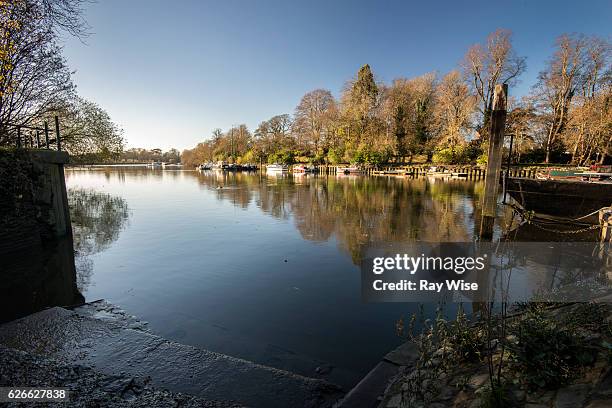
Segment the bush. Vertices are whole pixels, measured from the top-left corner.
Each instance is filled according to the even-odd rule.
[[[588,350],[576,334],[575,330],[562,322],[558,322],[546,316],[540,311],[530,311],[525,318],[520,320],[514,330],[517,340],[509,344],[511,366],[521,377],[530,388],[555,388],[568,383],[573,376],[575,369],[583,363],[585,354]]]
[[[281,164],[285,164],[289,165],[295,163],[295,154],[291,151],[283,150],[272,154],[268,156],[268,163],[271,164],[277,163]]]
[[[480,150],[470,145],[465,146],[461,146],[445,148],[436,150],[433,155],[432,158],[433,163],[438,164],[468,164],[472,162]]]
[[[327,154],[327,161],[332,164],[339,164],[341,161],[341,157],[342,157],[336,149],[330,149],[328,153]]]

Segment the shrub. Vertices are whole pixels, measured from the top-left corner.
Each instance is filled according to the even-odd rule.
[[[525,318],[520,320],[513,330],[517,340],[508,344],[512,368],[516,371],[530,388],[553,388],[568,383],[577,367],[581,364],[581,357],[586,350],[573,329],[562,323],[547,317],[540,311],[529,311]]]

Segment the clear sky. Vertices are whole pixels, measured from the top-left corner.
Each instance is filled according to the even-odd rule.
[[[413,77],[433,70],[443,73],[455,68],[470,45],[484,40],[487,34],[500,27],[513,30],[515,50],[527,59],[528,70],[521,78],[521,84],[509,93],[518,96],[527,93],[552,52],[555,38],[566,31],[612,37],[612,0],[568,1],[440,1],[432,0],[410,1],[303,1],[163,0],[100,0],[87,6],[86,15],[93,32],[84,44],[74,39],[66,39],[65,53],[81,95],[100,104],[124,130],[129,147],[189,148],[208,137],[214,128],[226,129],[235,124],[245,123],[252,129],[273,115],[292,112],[304,93],[317,88],[326,88],[338,95],[345,81],[353,76],[362,64],[370,64],[378,80],[388,82],[397,77]]]

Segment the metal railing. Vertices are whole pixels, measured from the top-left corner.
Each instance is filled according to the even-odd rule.
[[[43,121],[43,127],[39,127],[21,124],[4,123],[4,127],[15,129],[16,133],[15,142],[15,146],[19,148],[35,148],[54,149],[61,151],[62,146],[61,141],[59,121],[58,116],[54,116],[54,128],[50,129],[47,121]],[[49,134],[53,130],[55,138],[51,138]]]

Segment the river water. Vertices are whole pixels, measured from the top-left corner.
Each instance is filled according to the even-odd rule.
[[[388,177],[287,175],[275,177],[263,174],[152,170],[143,168],[112,168],[70,169],[66,171],[75,235],[77,285],[88,302],[102,298],[149,322],[150,330],[170,339],[309,376],[320,375],[347,388],[369,371],[385,354],[401,342],[395,330],[397,320],[418,310],[415,303],[362,303],[359,264],[369,249],[419,242],[469,242],[475,240],[484,183],[465,180],[416,179]],[[426,305],[429,314],[436,305]]]

